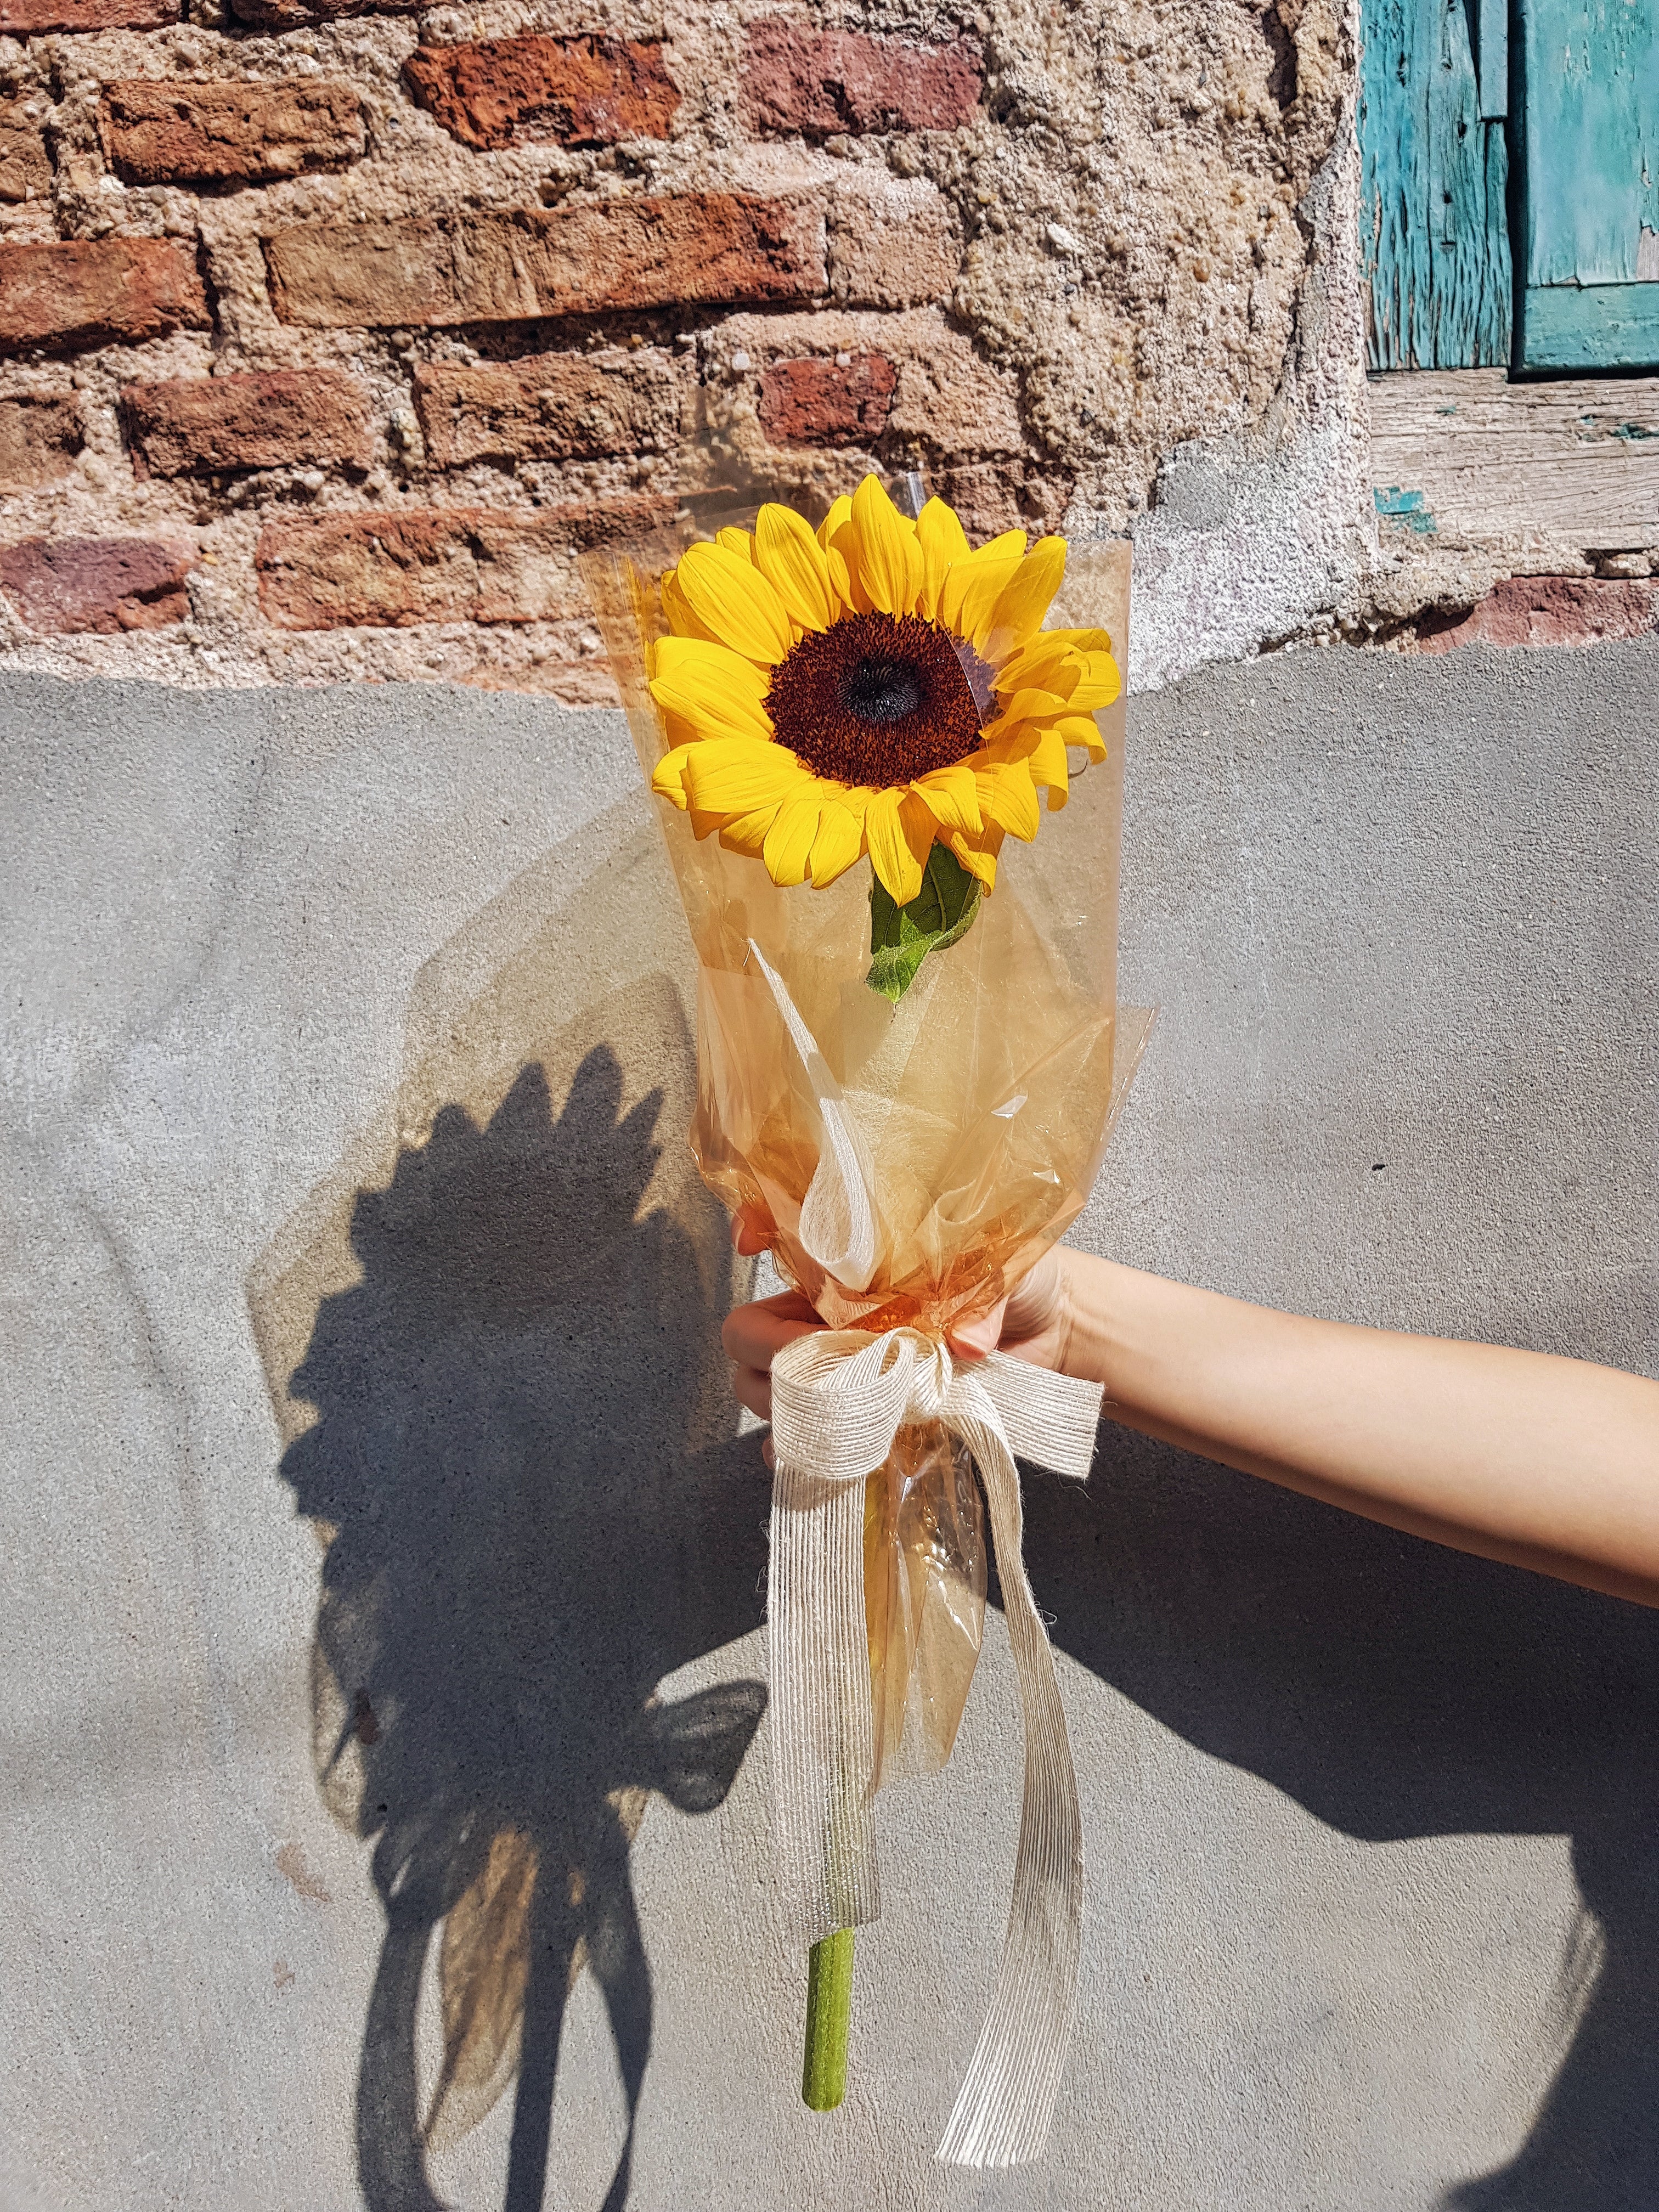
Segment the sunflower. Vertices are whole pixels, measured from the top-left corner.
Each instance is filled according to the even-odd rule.
[[[1066,540],[1012,531],[972,550],[955,512],[933,498],[914,521],[900,514],[874,476],[835,503],[817,532],[786,506],[763,505],[752,533],[732,528],[690,549],[661,583],[668,632],[653,647],[650,690],[667,723],[670,747],[653,774],[653,790],[688,812],[699,838],[716,831],[727,848],[759,858],[777,884],[827,886],[868,854],[878,884],[896,909],[916,908],[934,944],[946,876],[978,896],[992,889],[1004,836],[1030,841],[1040,826],[1038,791],[1047,789],[1051,811],[1066,804],[1068,745],[1105,755],[1091,712],[1118,696],[1120,678],[1104,630],[1040,629],[1065,570]]]

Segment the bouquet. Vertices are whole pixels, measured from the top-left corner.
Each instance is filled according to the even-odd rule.
[[[1084,1878],[1079,1801],[1050,1649],[1024,1569],[1017,1453],[1075,1478],[1089,1471],[1101,1392],[1005,1356],[955,1362],[945,1334],[990,1310],[1073,1220],[1088,1195],[1143,1032],[1115,1009],[1116,862],[1121,763],[1103,715],[1119,701],[1128,550],[1007,532],[975,549],[943,501],[895,500],[873,474],[811,524],[781,501],[715,528],[708,514],[590,563],[588,576],[645,770],[658,796],[699,966],[699,1073],[692,1150],[710,1188],[767,1230],[776,1267],[830,1325],[792,1344],[773,1369],[775,1462],[768,1593],[775,1850],[793,1931],[810,1951],[805,2098],[828,2110],[843,2093],[853,1933],[880,1909],[870,1801],[886,1781],[939,1768],[949,1759],[981,1640],[988,1517],[1024,1709],[1026,1749],[1022,1823],[1002,1964],[984,2029],[939,2154],[966,2166],[1004,2166],[1041,2155],[1065,2061],[1077,1976]]]

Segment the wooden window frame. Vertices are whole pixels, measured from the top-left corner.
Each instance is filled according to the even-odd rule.
[[[1659,6],[1652,0],[1364,0],[1359,90],[1362,163],[1362,241],[1370,292],[1367,365],[1370,372],[1505,367],[1517,374],[1630,374],[1659,368]],[[1630,148],[1631,171],[1620,181],[1578,155],[1609,139]]]
[[[1534,222],[1544,167],[1526,148],[1527,44],[1538,38],[1541,0],[1365,0],[1360,75],[1363,250],[1371,290],[1368,331],[1372,483],[1384,532],[1401,539],[1557,546],[1584,555],[1659,556],[1659,374],[1640,373],[1659,359],[1659,236],[1644,234],[1620,283],[1528,282],[1532,271],[1560,276],[1584,226],[1579,204],[1566,198]],[[1659,100],[1653,101],[1654,170],[1659,177]],[[1564,0],[1589,16],[1604,0]],[[1640,364],[1607,361],[1620,351],[1644,356]],[[1462,365],[1424,368],[1439,356]]]

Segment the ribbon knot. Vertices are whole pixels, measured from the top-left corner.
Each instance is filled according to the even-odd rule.
[[[793,1931],[807,1943],[878,1917],[879,1891],[870,1798],[874,1740],[863,1583],[863,1480],[883,1465],[902,1425],[937,1419],[967,1444],[984,1487],[1024,1720],[1025,1769],[1020,1834],[1001,1965],[987,2020],[937,2155],[967,2166],[1006,2166],[1041,2156],[1063,2070],[1075,1997],[1083,1898],[1083,1848],[1076,1782],[1048,1641],[1024,1569],[1022,1509],[1015,1453],[1079,1480],[1090,1471],[1103,1391],[999,1353],[968,1366],[922,1332],[901,1328],[878,1336],[865,1331],[816,1332],[793,1340],[772,1365],[773,1437],[777,1462],[771,1516],[768,1600],[775,1828],[780,1875]]]

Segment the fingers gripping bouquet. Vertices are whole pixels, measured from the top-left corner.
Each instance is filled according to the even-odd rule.
[[[882,1783],[948,1760],[981,1640],[988,1507],[1026,1723],[1024,1797],[1011,1910],[996,1992],[939,2155],[970,2166],[1003,2166],[1040,2155],[1062,2070],[1073,2002],[1083,1897],[1078,1796],[1049,1647],[1023,1569],[1016,1452],[1078,1478],[1089,1470],[1101,1394],[1004,1356],[955,1363],[945,1332],[988,1310],[1060,1233],[1087,1197],[1129,1067],[1115,1010],[1118,769],[1097,718],[1121,690],[1106,599],[1121,645],[1127,579],[1119,555],[1068,580],[1066,541],[1011,532],[973,550],[951,507],[932,499],[912,518],[869,476],[814,528],[781,503],[701,542],[644,544],[589,572],[642,758],[659,796],[699,963],[699,1103],[691,1140],[705,1181],[731,1206],[769,1223],[775,1264],[830,1325],[792,1344],[773,1369],[775,1479],[769,1593],[776,1854],[794,1930],[811,1950],[805,2096],[826,2109],[843,2091],[852,1929],[879,1911],[870,1801]],[[1045,627],[1064,585],[1092,626]],[[1091,763],[1066,829],[1038,833]]]

